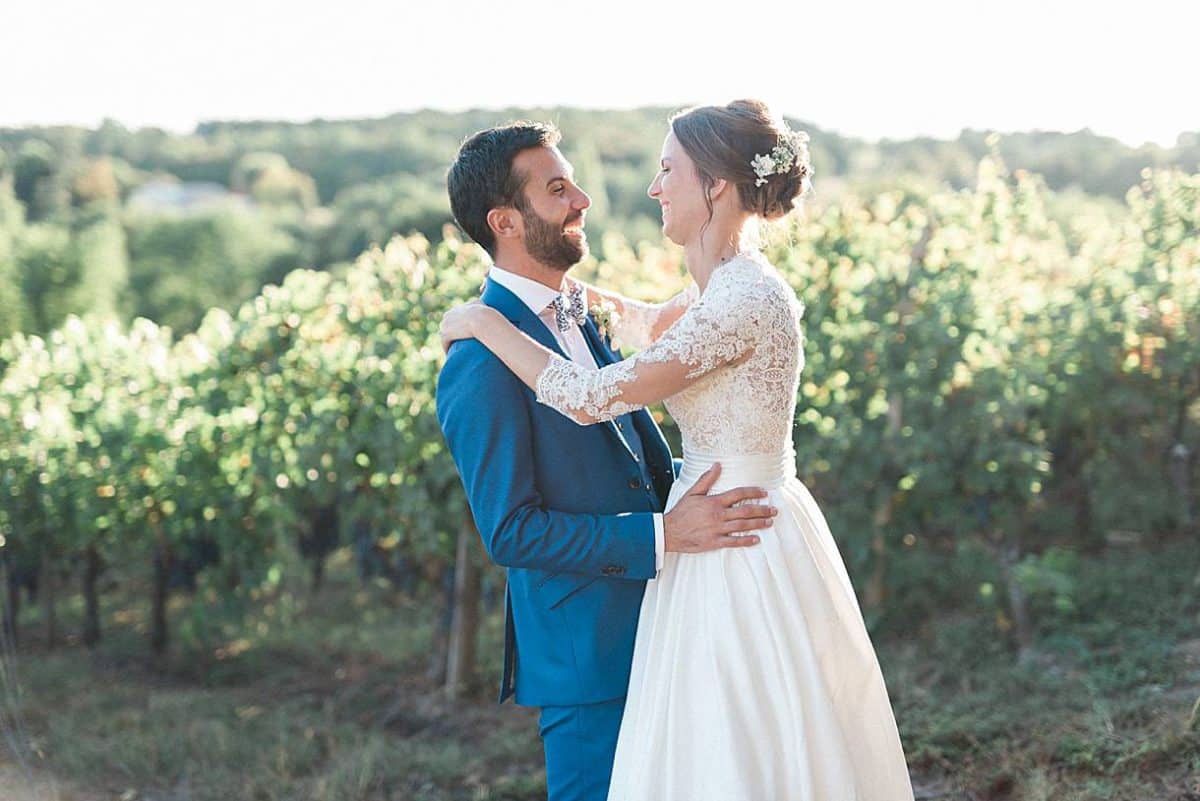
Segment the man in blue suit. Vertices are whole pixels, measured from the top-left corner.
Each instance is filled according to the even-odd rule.
[[[713,468],[668,514],[661,513],[678,468],[658,427],[644,408],[605,423],[583,426],[536,400],[534,394],[476,339],[452,344],[436,388],[438,419],[465,486],[470,508],[491,559],[507,568],[505,665],[499,699],[541,708],[539,728],[545,750],[549,801],[605,801],[628,682],[638,613],[646,581],[655,579],[666,551],[693,552],[754,545],[758,537],[733,535],[768,525],[758,504],[734,506],[738,501],[766,496],[757,488],[740,488],[708,497],[720,468]],[[527,334],[564,357],[601,368],[619,359],[588,316],[580,325],[562,293],[566,272],[588,253],[582,221],[591,199],[574,183],[572,168],[556,147],[561,135],[552,125],[523,122],[477,132],[464,142],[447,178],[452,210],[459,224],[494,260],[481,298]]]

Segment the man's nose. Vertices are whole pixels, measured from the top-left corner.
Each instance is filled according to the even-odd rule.
[[[580,189],[578,192],[578,196],[573,204],[576,209],[584,210],[590,207],[592,203],[591,199],[587,194],[587,193]]]

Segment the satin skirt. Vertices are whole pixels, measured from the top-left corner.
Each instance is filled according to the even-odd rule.
[[[762,501],[780,508],[772,527],[759,530],[761,544],[698,554],[667,553],[658,578],[648,582],[640,612],[629,691],[619,733],[608,801],[913,801],[913,792],[887,689],[847,571],[821,510],[796,475],[794,451],[771,456],[726,456],[686,452],[682,472],[671,490],[666,509],[673,507],[715,460],[722,463],[722,475],[710,495],[738,486],[762,486],[770,495]]]

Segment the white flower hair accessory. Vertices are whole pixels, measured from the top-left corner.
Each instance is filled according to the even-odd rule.
[[[789,130],[779,137],[777,145],[766,155],[756,153],[750,163],[757,177],[755,183],[756,187],[767,183],[768,176],[775,174],[784,174],[791,170],[800,158],[806,153],[808,136],[805,132],[793,132]]]

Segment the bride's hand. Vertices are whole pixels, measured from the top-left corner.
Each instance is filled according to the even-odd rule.
[[[463,339],[476,338],[476,327],[491,310],[477,299],[455,307],[446,312],[442,320],[439,333],[443,350],[447,352],[452,342]]]

